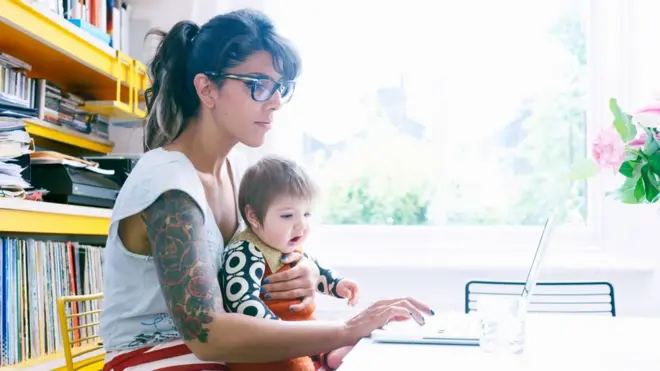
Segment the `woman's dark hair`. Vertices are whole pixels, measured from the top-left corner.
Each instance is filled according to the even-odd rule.
[[[220,73],[243,62],[255,52],[266,51],[272,56],[274,68],[286,80],[294,80],[300,72],[301,64],[299,56],[289,41],[278,35],[272,22],[265,14],[254,10],[244,9],[216,16],[200,27],[191,21],[180,21],[167,33],[161,30],[151,30],[146,36],[154,35],[161,38],[155,55],[149,65],[148,69],[152,84],[145,93],[148,115],[145,125],[144,142],[145,151],[166,145],[180,135],[184,128],[188,119],[197,115],[200,105],[200,101],[193,84],[193,79],[197,74],[210,71]]]

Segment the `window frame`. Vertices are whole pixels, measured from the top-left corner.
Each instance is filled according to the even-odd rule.
[[[309,249],[331,255],[348,253],[369,254],[375,250],[397,252],[405,251],[426,252],[455,252],[500,254],[526,252],[536,247],[543,226],[495,226],[489,227],[403,226],[347,225],[315,225],[309,241]],[[587,26],[589,73],[589,94],[587,114],[587,154],[590,141],[601,128],[612,123],[607,101],[614,96],[621,102],[629,102],[632,88],[628,80],[634,67],[630,59],[632,46],[625,41],[635,36],[634,22],[635,6],[624,0],[601,1],[589,0]],[[556,249],[562,252],[605,252],[620,251],[621,247],[607,241],[622,234],[615,231],[612,223],[627,219],[637,220],[641,217],[628,210],[621,214],[621,208],[615,201],[607,200],[605,190],[617,187],[621,183],[614,177],[605,175],[587,179],[587,225],[583,227],[559,226],[553,238]],[[286,123],[284,128],[278,128],[271,133],[266,145],[259,153],[275,153],[300,159],[302,152],[302,129]],[[611,213],[618,213],[615,218]]]

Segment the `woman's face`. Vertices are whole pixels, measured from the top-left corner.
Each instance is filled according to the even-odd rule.
[[[277,92],[264,102],[255,101],[252,97],[252,93],[249,83],[240,80],[230,79],[224,79],[220,88],[216,88],[213,95],[215,104],[211,111],[214,123],[219,126],[220,130],[228,134],[234,139],[250,147],[258,147],[264,143],[266,133],[270,130],[273,120],[274,112],[281,107],[281,94]],[[252,55],[244,62],[226,71],[226,73],[243,76],[248,75],[256,77],[266,77],[278,82],[281,77],[275,70],[272,63],[272,58],[270,54],[262,51]]]

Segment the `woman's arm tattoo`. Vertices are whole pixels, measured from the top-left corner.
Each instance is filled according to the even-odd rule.
[[[164,296],[173,320],[183,339],[187,341],[196,340],[207,343],[209,332],[207,325],[213,321],[215,312],[221,310],[221,294],[212,263],[212,259],[207,248],[204,229],[204,216],[196,202],[186,193],[176,190],[165,191],[141,216],[145,224],[156,268]]]

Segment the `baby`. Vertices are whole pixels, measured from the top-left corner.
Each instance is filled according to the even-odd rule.
[[[238,201],[241,214],[247,225],[246,229],[235,236],[224,252],[223,265],[218,277],[223,297],[224,309],[230,313],[239,313],[269,319],[291,321],[314,320],[314,308],[297,310],[301,300],[273,300],[262,288],[271,274],[291,269],[291,265],[282,263],[283,255],[296,251],[304,254],[302,247],[310,232],[310,218],[318,191],[316,186],[301,167],[292,161],[277,157],[265,157],[247,170],[240,185]],[[324,354],[278,362],[245,364],[228,364],[230,371],[256,370],[271,371],[310,371],[337,368],[351,347],[346,347]],[[336,276],[334,272],[324,267],[317,261],[306,255],[317,265],[320,272],[320,279],[317,289],[320,293],[348,300],[349,305],[354,306],[358,299],[358,286],[354,281]]]

